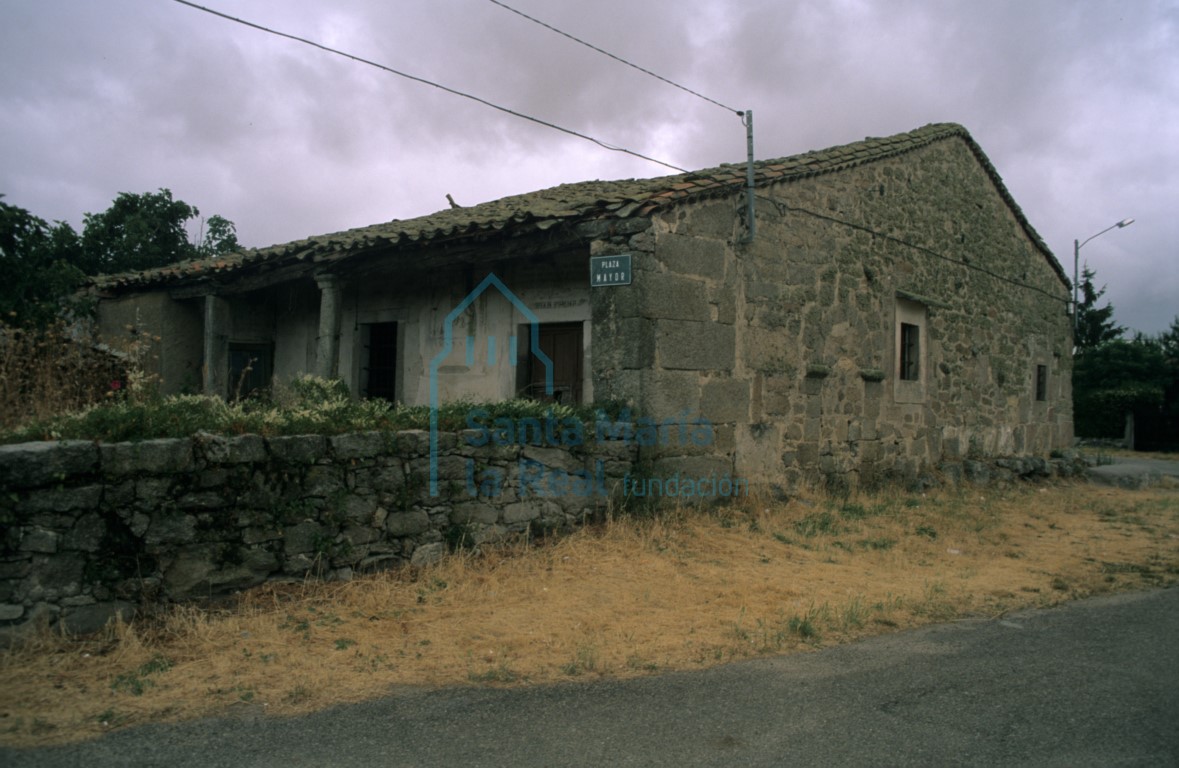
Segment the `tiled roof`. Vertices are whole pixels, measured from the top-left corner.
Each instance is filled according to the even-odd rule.
[[[380,249],[458,239],[545,230],[559,224],[636,217],[685,202],[727,194],[745,187],[746,166],[730,164],[689,173],[655,178],[572,183],[467,207],[451,208],[410,220],[399,220],[198,261],[183,262],[155,269],[96,278],[98,288],[116,291],[211,277],[224,279],[237,272],[323,262]],[[1066,282],[1068,278],[1004,186],[998,173],[964,127],[943,122],[886,138],[869,138],[855,143],[754,164],[756,187],[839,171],[906,153],[953,136],[966,141],[1027,233]]]

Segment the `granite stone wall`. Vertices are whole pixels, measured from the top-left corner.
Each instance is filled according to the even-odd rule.
[[[655,461],[657,474],[688,468],[749,478],[750,482],[788,487],[813,483],[841,490],[914,480],[941,467],[1005,457],[1045,457],[1072,445],[1070,292],[1053,259],[1038,248],[966,141],[946,140],[891,158],[758,189],[756,239],[744,242],[744,199],[736,196],[676,207],[634,230],[618,227],[593,241],[592,253],[634,253],[633,285],[594,291],[594,335],[615,340],[609,348],[594,343],[595,396],[627,400],[655,419],[686,412],[712,421],[717,439],[705,451],[669,445]],[[917,365],[907,377],[901,373],[901,324],[917,327]]]
[[[474,545],[514,534],[543,535],[568,530],[617,499],[623,481],[635,463],[638,447],[626,439],[590,439],[579,445],[519,444],[470,431],[438,435],[436,496],[431,493],[430,434],[424,431],[283,437],[197,435],[191,438],[116,444],[67,441],[0,446],[0,626],[24,624],[41,616],[81,632],[96,630],[116,614],[130,614],[141,604],[215,596],[272,580],[337,579],[402,563],[427,564],[459,545]]]

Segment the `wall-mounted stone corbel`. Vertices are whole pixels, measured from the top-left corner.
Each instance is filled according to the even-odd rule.
[[[823,382],[832,372],[831,366],[820,364],[811,364],[806,367],[805,377],[803,383],[803,392],[807,395],[816,395],[820,393]]]

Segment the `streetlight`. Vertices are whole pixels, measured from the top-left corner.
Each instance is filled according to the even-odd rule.
[[[1074,337],[1077,331],[1078,313],[1078,281],[1079,251],[1085,244],[1099,236],[1116,228],[1123,228],[1133,223],[1136,220],[1132,218],[1126,218],[1106,228],[1083,241],[1074,240],[1074,270],[1073,293],[1073,323]]]

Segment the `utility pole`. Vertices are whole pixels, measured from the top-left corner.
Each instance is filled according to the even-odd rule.
[[[753,114],[751,110],[746,110],[740,114],[746,128],[747,144],[746,201],[747,226],[746,243],[752,243],[756,233],[755,208],[754,161]]]

